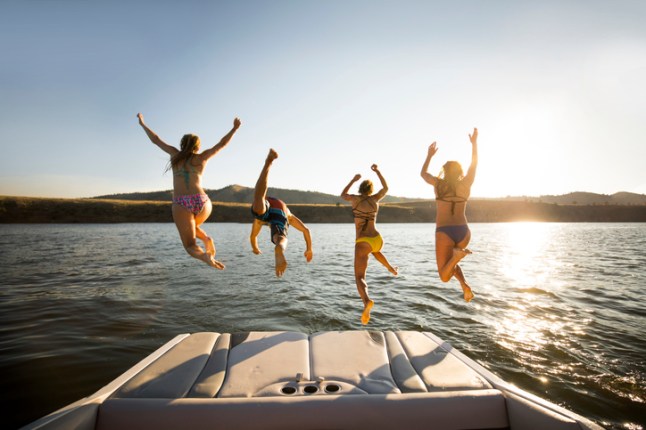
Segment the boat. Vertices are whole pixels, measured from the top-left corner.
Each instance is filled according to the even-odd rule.
[[[560,430],[603,429],[599,425],[560,406],[527,392],[500,378],[430,332],[353,330],[349,331],[325,331],[309,334],[287,331],[256,331],[240,333],[203,332],[178,335],[95,393],[29,424],[22,429],[75,429],[79,430],[132,429],[189,429],[193,430],[212,429],[465,429]]]

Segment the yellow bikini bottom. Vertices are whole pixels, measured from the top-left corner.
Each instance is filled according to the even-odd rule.
[[[369,244],[370,245],[372,249],[372,253],[374,253],[379,252],[382,248],[384,243],[382,237],[378,234],[377,236],[371,237],[361,237],[357,239],[355,243],[365,242]]]

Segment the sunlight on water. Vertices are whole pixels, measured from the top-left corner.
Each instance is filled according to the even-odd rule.
[[[504,263],[499,269],[501,274],[514,286],[524,288],[523,292],[531,293],[535,287],[543,291],[553,269],[553,262],[549,259],[545,258],[546,250],[550,237],[549,226],[543,223],[522,222],[524,223],[510,223],[503,236],[502,248],[503,252],[500,258]],[[544,315],[532,315],[531,311],[535,302],[531,301],[527,302],[523,298],[510,304],[511,308],[499,319],[494,322],[498,343],[505,348],[514,351],[521,345],[527,350],[537,350],[543,347],[548,341],[548,334],[561,330],[564,324],[560,321],[551,319]]]
[[[552,268],[549,261],[545,259],[545,248],[550,237],[546,224],[534,223],[511,223],[503,238],[506,242],[503,246],[502,260],[505,264],[500,267],[501,274],[519,286],[532,287],[539,285],[547,280]]]
[[[494,323],[497,336],[497,342],[502,346],[511,351],[517,350],[519,344],[523,346],[525,350],[540,350],[548,341],[548,334],[556,332],[562,329],[564,325],[562,322],[551,320],[547,318],[537,318],[528,316],[523,309],[518,308],[506,313],[505,316]]]

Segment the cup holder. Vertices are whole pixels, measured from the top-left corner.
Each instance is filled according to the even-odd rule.
[[[307,394],[313,394],[317,392],[319,388],[313,385],[308,385],[304,387],[303,391]]]
[[[281,389],[282,394],[291,395],[296,393],[296,388],[291,386],[286,386]]]
[[[312,395],[321,392],[328,394],[336,394],[343,390],[342,389],[341,385],[336,383],[331,383],[323,384],[319,383],[315,384],[310,381],[306,384],[299,384],[295,385],[293,384],[285,385],[280,388],[280,393],[289,396],[302,394],[308,395]]]
[[[325,388],[325,392],[328,393],[335,393],[339,392],[341,388],[339,385],[335,384],[328,384]]]

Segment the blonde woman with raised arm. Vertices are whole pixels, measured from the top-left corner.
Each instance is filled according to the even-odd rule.
[[[216,144],[200,153],[200,138],[193,134],[186,134],[181,138],[180,149],[166,143],[145,124],[143,116],[140,112],[137,116],[140,124],[151,141],[170,156],[169,164],[166,170],[172,170],[173,178],[172,216],[178,230],[183,246],[189,255],[219,270],[226,268],[223,264],[215,259],[216,251],[213,239],[200,227],[208,218],[212,211],[212,203],[202,187],[201,181],[207,162],[228,144],[235,133],[241,125],[241,121],[236,117],[233,122],[233,128]],[[205,245],[205,251],[197,244],[196,238],[200,239]]]

